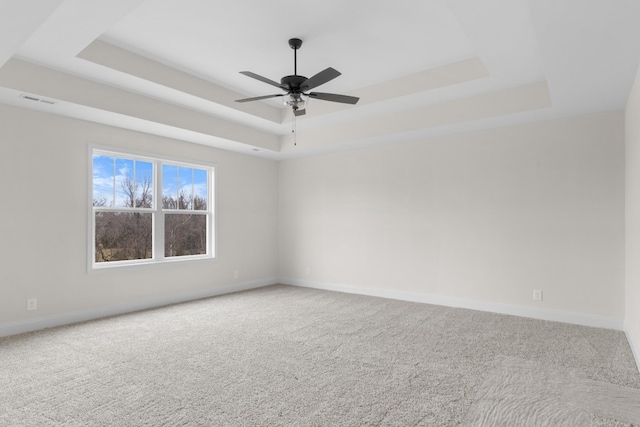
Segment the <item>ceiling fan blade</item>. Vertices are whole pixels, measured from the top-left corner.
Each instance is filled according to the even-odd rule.
[[[272,80],[254,73],[249,71],[241,71],[240,73],[247,76],[263,82],[282,89],[287,91],[287,88],[276,82]]]
[[[355,104],[359,101],[358,97],[336,94],[328,93],[312,92],[308,94],[309,97],[321,100],[342,103],[351,104]]]
[[[306,114],[306,110],[304,109],[296,109],[298,110],[294,110],[294,114],[297,118],[297,116],[301,116]]]
[[[254,101],[271,98],[284,96],[284,94],[276,94],[272,95],[268,95],[256,97],[248,98],[243,99],[235,100],[235,102],[247,102]]]
[[[333,68],[329,67],[306,80],[300,86],[301,91],[307,91],[321,85],[326,83],[341,75],[341,73]]]

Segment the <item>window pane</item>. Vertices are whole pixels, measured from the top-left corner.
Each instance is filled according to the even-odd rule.
[[[153,201],[153,165],[151,162],[135,161],[135,169],[136,189],[135,193],[136,199],[136,207],[151,208]]]
[[[112,207],[114,204],[114,164],[115,160],[113,157],[100,155],[93,155],[93,206],[108,207]]]
[[[191,210],[207,210],[208,206],[208,174],[207,170],[165,164],[162,168],[162,180],[163,208],[168,209]]]
[[[194,203],[193,210],[207,210],[208,199],[208,181],[207,177],[208,175],[206,170],[194,169]]]
[[[178,170],[177,166],[167,165],[162,165],[162,204],[164,209],[177,209],[178,204],[177,200],[178,188],[178,183],[177,179],[178,175]]]
[[[95,212],[95,259],[96,263],[112,261],[144,259],[152,258],[152,213],[115,212]]]
[[[165,257],[206,254],[207,230],[207,216],[195,214],[165,214]]]

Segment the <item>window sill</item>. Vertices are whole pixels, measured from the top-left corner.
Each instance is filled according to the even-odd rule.
[[[91,273],[101,271],[106,271],[126,269],[144,268],[155,265],[163,265],[181,263],[190,263],[208,261],[213,261],[217,258],[213,256],[207,255],[203,255],[199,256],[183,256],[166,258],[159,260],[148,259],[144,260],[118,261],[114,261],[98,263],[92,263],[89,267],[88,272]]]

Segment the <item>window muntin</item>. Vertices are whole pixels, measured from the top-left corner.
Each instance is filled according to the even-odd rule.
[[[179,259],[213,258],[213,231],[212,193],[213,167],[195,165],[105,151],[94,149],[92,153],[92,233],[91,251],[92,267],[154,262]]]

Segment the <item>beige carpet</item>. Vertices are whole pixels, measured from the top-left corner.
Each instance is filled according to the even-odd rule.
[[[571,369],[510,357],[498,357],[496,363],[496,367],[490,371],[475,397],[475,401],[467,416],[465,425],[476,426],[546,426],[561,427],[565,426],[628,425],[640,421],[640,390],[619,386],[606,382],[588,379],[581,370]]]
[[[640,377],[625,337],[621,332],[458,309],[285,286],[271,287],[12,337],[0,338],[0,426],[517,426],[640,426]]]

